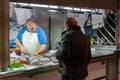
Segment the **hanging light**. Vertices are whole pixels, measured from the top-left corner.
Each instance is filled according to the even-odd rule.
[[[60,7],[56,6],[49,5],[49,8],[58,9]]]
[[[18,3],[19,5],[24,6],[28,6],[30,4],[26,3]]]
[[[38,4],[28,4],[32,7],[39,7],[48,8],[48,5],[44,5]]]
[[[80,11],[80,8],[73,8],[74,11]]]
[[[81,11],[87,11],[91,12],[93,10],[89,9],[81,9]]]
[[[64,9],[69,10],[73,10],[73,8],[69,7],[64,7]]]

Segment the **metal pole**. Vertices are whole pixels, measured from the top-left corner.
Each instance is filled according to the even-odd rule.
[[[0,0],[0,68],[1,72],[8,70],[7,69],[7,67],[9,63],[9,20],[8,22],[9,16],[9,0]]]

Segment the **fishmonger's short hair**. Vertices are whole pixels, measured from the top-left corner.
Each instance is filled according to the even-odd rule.
[[[29,17],[26,21],[26,25],[28,23],[33,23],[37,24],[38,23],[34,20],[36,19],[30,18]]]

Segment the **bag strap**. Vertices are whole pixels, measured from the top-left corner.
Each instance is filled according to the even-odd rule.
[[[84,24],[84,28],[85,27],[88,21],[90,15],[88,15],[87,19]]]

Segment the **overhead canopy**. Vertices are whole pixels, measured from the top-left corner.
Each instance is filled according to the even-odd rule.
[[[92,8],[107,9],[114,9],[114,10],[118,8],[118,0],[10,0],[10,2],[16,2],[29,3],[42,4],[53,5],[64,6],[77,7]]]

